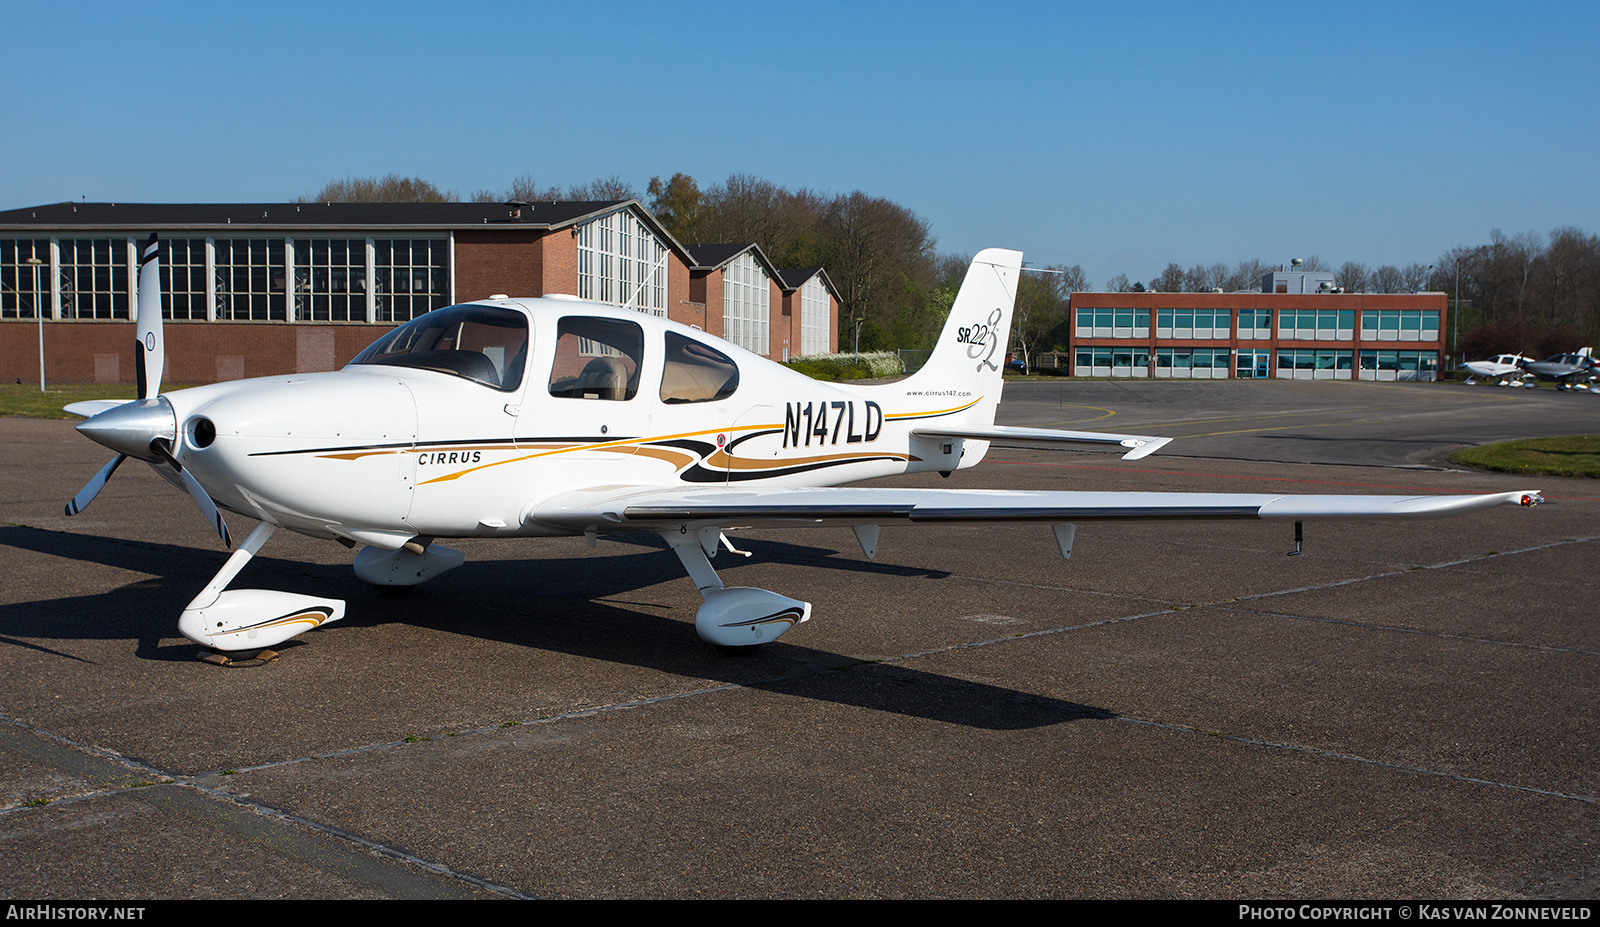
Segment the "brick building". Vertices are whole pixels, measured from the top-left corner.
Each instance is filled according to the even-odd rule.
[[[778,360],[799,352],[804,332],[825,332],[827,351],[836,343],[838,300],[824,273],[776,269],[755,245],[708,246],[693,253],[676,240],[635,200],[520,204],[149,204],[65,203],[0,212],[0,376],[27,382],[38,375],[40,311],[48,382],[132,382],[138,245],[153,231],[162,237],[168,383],[199,383],[244,377],[336,369],[387,329],[432,309],[494,295],[529,296],[561,292],[687,323]]]
[[[1192,378],[1306,378],[1389,380],[1435,380],[1445,348],[1447,297],[1442,293],[1396,294],[1344,294],[1332,287],[1332,275],[1282,271],[1265,274],[1260,292],[1224,293],[1074,293],[1070,299],[1071,347],[1067,359],[1072,375]]]

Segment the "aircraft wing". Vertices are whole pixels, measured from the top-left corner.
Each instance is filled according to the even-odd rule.
[[[690,528],[828,525],[965,524],[1032,522],[1062,524],[1086,521],[1249,519],[1275,520],[1436,518],[1464,514],[1504,505],[1530,506],[1543,501],[1535,490],[1475,495],[1379,496],[1132,492],[1073,492],[928,489],[712,487],[676,490],[584,491],[560,495],[531,506],[524,520],[572,530],[599,531],[684,525]]]

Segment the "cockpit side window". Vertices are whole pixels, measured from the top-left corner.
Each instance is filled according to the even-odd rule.
[[[548,390],[554,397],[621,401],[632,399],[637,394],[643,355],[643,329],[635,323],[624,320],[590,317],[571,316],[563,318],[558,322],[558,337]]]
[[[739,383],[739,371],[733,360],[721,352],[702,343],[673,332],[667,332],[665,336],[665,360],[659,398],[666,404],[677,404],[713,401],[723,399],[733,394]]]
[[[461,377],[504,392],[511,392],[522,384],[529,339],[527,320],[522,313],[507,308],[467,304],[445,308],[424,314],[377,340],[351,361],[351,365],[388,365],[430,370]]]

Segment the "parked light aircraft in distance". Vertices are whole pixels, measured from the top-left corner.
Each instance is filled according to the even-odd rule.
[[[1521,386],[1522,365],[1530,359],[1518,354],[1502,354],[1480,361],[1468,362],[1462,365],[1469,373],[1469,377],[1464,381],[1465,385],[1475,385],[1474,375],[1490,379],[1499,378],[1498,386]]]
[[[1543,501],[1535,491],[1449,496],[1376,496],[1115,492],[1045,492],[845,487],[840,484],[892,474],[963,469],[980,463],[991,444],[1050,447],[1076,443],[1126,448],[1124,459],[1142,458],[1169,438],[996,426],[994,422],[1022,254],[993,248],[975,256],[929,362],[913,376],[888,384],[850,386],[816,381],[703,332],[637,312],[558,296],[490,299],[432,311],[380,337],[340,371],[245,380],[160,393],[164,357],[157,240],[143,250],[136,317],[138,400],[76,403],[67,409],[90,416],[77,429],[117,453],[66,507],[69,515],[86,507],[125,457],[141,458],[190,495],[226,545],[232,546],[221,508],[259,523],[178,619],[184,636],[223,655],[256,653],[343,615],[344,601],[278,591],[226,588],[279,527],[354,547],[357,576],[377,586],[415,586],[462,563],[463,555],[434,539],[573,536],[654,530],[664,537],[703,596],[695,623],[701,638],[736,651],[767,643],[810,617],[810,603],[764,589],[725,586],[710,564],[732,528],[834,525],[851,528],[866,557],[874,557],[880,526],[1028,522],[1051,525],[1062,556],[1070,555],[1077,522],[1137,519],[1262,519],[1293,523],[1320,518],[1426,518]]]
[[[1531,377],[1554,381],[1559,389],[1588,390],[1597,377],[1596,365],[1592,356],[1592,348],[1586,347],[1575,353],[1555,355],[1542,361],[1525,361],[1521,367]],[[1526,386],[1536,385],[1530,381]]]

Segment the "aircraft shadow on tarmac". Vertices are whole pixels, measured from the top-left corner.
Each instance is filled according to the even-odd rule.
[[[304,640],[294,639],[277,648],[286,662],[302,646],[331,646],[339,628],[402,623],[527,648],[616,663],[856,707],[990,730],[1032,729],[1082,719],[1111,719],[1110,711],[1037,694],[983,684],[906,667],[863,664],[856,658],[777,641],[750,658],[722,657],[697,638],[690,621],[649,614],[658,604],[600,601],[668,582],[686,582],[677,559],[658,536],[646,534],[610,538],[648,549],[626,557],[627,569],[619,571],[616,557],[473,561],[406,596],[383,595],[355,578],[348,565],[317,564],[259,556],[252,562],[250,583],[264,588],[311,589],[348,600],[346,617]],[[39,641],[132,640],[137,659],[195,663],[196,672],[219,671],[196,661],[198,646],[177,637],[175,618],[216,568],[218,552],[171,544],[122,541],[18,527],[0,527],[0,545],[153,575],[102,593],[0,605],[0,646],[20,647],[78,661],[86,660]],[[879,575],[942,579],[949,573],[839,557],[831,549],[744,538],[740,545],[756,553],[752,560]],[[719,556],[718,569],[732,581],[742,563],[724,564]],[[838,673],[821,671],[842,666],[857,671]]]
[[[1287,434],[1260,434],[1251,437],[1257,440],[1324,442],[1347,445],[1352,441],[1348,436],[1334,435]],[[1359,441],[1370,444],[1392,444],[1419,445],[1431,447],[1440,444],[1439,439],[1427,438],[1387,438],[1363,436]]]

